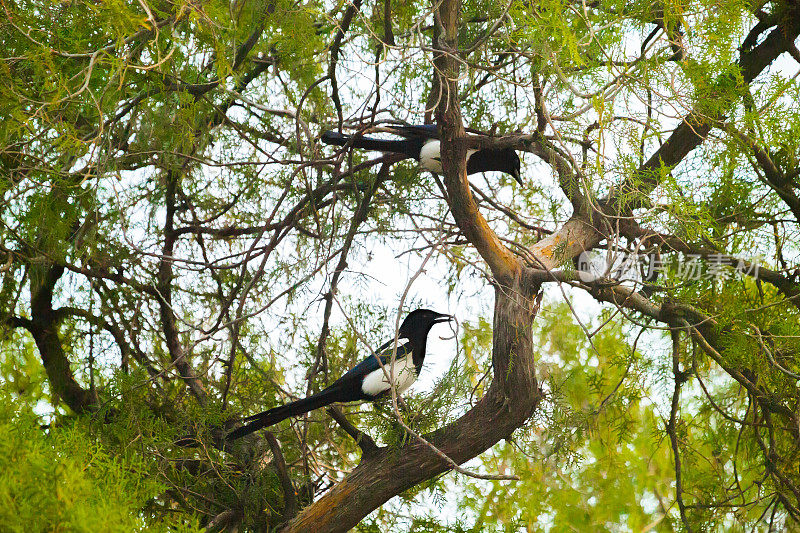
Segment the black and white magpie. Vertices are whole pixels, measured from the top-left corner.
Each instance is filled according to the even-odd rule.
[[[349,143],[355,148],[385,152],[399,153],[416,159],[422,168],[437,174],[443,174],[440,152],[440,137],[437,125],[427,124],[425,125],[399,125],[385,126],[389,131],[405,138],[401,139],[381,139],[359,135],[348,135],[329,130],[321,134],[321,140],[327,144],[344,146]],[[514,148],[505,148],[501,149],[469,149],[467,153],[467,174],[492,171],[499,171],[509,174],[522,186],[520,173],[520,160]]]
[[[406,316],[398,331],[398,342],[393,373],[391,362],[394,343],[394,338],[385,343],[374,353],[358,364],[322,391],[307,397],[251,416],[243,419],[244,425],[228,433],[226,440],[237,439],[265,427],[273,425],[287,418],[305,413],[336,402],[373,401],[389,394],[391,386],[387,377],[391,374],[393,383],[398,393],[402,393],[415,382],[422,368],[425,356],[428,333],[435,324],[452,320],[452,316],[425,309],[417,309]],[[378,361],[379,357],[383,367]]]

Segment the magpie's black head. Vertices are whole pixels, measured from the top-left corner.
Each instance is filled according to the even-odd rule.
[[[471,174],[479,172],[500,171],[511,175],[520,185],[524,185],[521,179],[521,162],[519,157],[514,149],[510,147],[498,150],[487,149],[481,150],[473,154],[467,161],[467,173]]]
[[[432,326],[438,323],[445,322],[452,320],[452,316],[446,314],[442,314],[428,309],[418,309],[409,313],[401,324],[399,331],[399,337],[409,338],[410,339],[416,336],[427,336]]]
[[[510,148],[503,151],[507,153],[507,159],[506,159],[509,163],[509,168],[504,171],[511,175],[522,187],[523,183],[521,177],[521,162],[519,157],[514,149]]]

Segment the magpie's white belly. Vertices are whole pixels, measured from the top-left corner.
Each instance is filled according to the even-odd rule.
[[[424,144],[420,152],[420,166],[428,171],[439,174],[443,174],[443,168],[441,163],[440,150],[440,141],[436,140],[432,140]]]
[[[390,385],[387,376],[390,372],[398,394],[408,389],[417,380],[417,375],[415,366],[413,362],[413,358],[410,355],[406,357],[396,359],[394,365],[394,372],[391,373],[391,363],[388,362],[384,365],[385,369],[385,374],[383,368],[379,368],[368,374],[364,379],[361,386],[362,392],[369,396],[375,396],[390,389]]]
[[[440,140],[431,140],[422,147],[420,154],[420,166],[424,169],[437,174],[444,174],[441,161],[440,144]],[[467,152],[467,160],[477,151],[473,149],[469,149]]]

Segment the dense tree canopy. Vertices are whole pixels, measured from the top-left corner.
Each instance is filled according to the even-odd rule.
[[[0,325],[1,400],[0,519],[4,529],[170,529],[321,531],[362,530],[775,530],[800,523],[800,163],[800,4],[795,0],[753,2],[565,1],[399,0],[370,3],[264,0],[222,2],[2,0],[0,32]],[[421,389],[375,406],[344,405],[293,419],[229,446],[220,437],[242,417],[321,389],[392,333],[404,313],[418,305],[454,313],[460,322],[447,346],[455,353]],[[443,176],[431,175],[394,155],[325,146],[319,136],[325,130],[379,134],[386,123],[438,123],[442,137]],[[524,187],[499,173],[466,176],[465,151],[480,147],[512,147],[522,154]],[[633,260],[634,270],[597,270],[619,256]],[[187,434],[197,438],[195,449],[174,445]]]

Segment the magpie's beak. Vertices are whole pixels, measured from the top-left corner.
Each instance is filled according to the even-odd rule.
[[[522,186],[524,186],[523,182],[521,179],[520,172],[518,169],[515,169],[511,172],[511,176]]]
[[[454,319],[454,317],[450,315],[442,314],[435,318],[433,322],[435,324],[439,323],[448,322]]]

